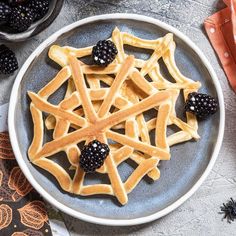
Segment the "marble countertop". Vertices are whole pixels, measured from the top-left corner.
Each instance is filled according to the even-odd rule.
[[[222,215],[218,214],[220,205],[231,197],[236,198],[236,157],[235,152],[236,140],[235,136],[236,130],[236,98],[235,94],[231,89],[217,58],[208,40],[202,25],[205,18],[220,9],[224,7],[221,0],[114,0],[65,0],[64,6],[60,14],[52,25],[46,30],[39,35],[25,42],[17,43],[9,45],[16,53],[18,57],[20,66],[39,44],[54,32],[66,25],[86,17],[98,14],[121,12],[142,14],[153,17],[174,26],[193,40],[205,54],[211,63],[217,74],[221,84],[225,98],[226,112],[226,122],[224,140],[218,159],[211,173],[203,184],[195,194],[178,209],[163,218],[147,224],[129,227],[109,227],[91,224],[73,218],[67,215],[62,214],[67,227],[72,235],[159,235],[163,236],[198,235],[220,235],[224,236],[235,235],[236,223],[229,224],[225,221],[222,221]],[[12,85],[14,81],[15,76],[0,79],[0,105],[8,102]]]

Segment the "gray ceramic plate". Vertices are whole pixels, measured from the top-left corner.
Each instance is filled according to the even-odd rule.
[[[194,193],[209,173],[216,159],[222,141],[224,125],[224,109],[222,92],[216,75],[201,51],[185,36],[175,29],[163,23],[148,17],[126,14],[111,14],[84,19],[60,30],[44,42],[38,48],[29,58],[19,73],[14,85],[10,101],[9,118],[9,128],[12,145],[19,164],[26,176],[38,192],[47,200],[61,210],[75,217],[95,223],[111,225],[127,225],[144,223],[158,218],[170,212],[181,204]],[[172,160],[160,163],[161,177],[159,181],[151,183],[145,177],[130,195],[128,204],[122,207],[118,204],[114,198],[101,196],[85,198],[70,195],[62,191],[52,176],[44,171],[32,165],[29,161],[27,155],[27,150],[32,139],[33,126],[29,110],[29,100],[26,94],[28,89],[37,92],[54,77],[59,68],[48,59],[47,53],[50,45],[54,44],[81,47],[95,44],[98,40],[109,38],[115,26],[118,26],[121,31],[125,31],[145,39],[154,39],[170,32],[174,32],[174,38],[177,44],[176,57],[177,65],[184,74],[194,80],[199,80],[202,84],[201,92],[209,93],[219,98],[220,111],[211,118],[199,124],[199,132],[201,139],[197,142],[189,142],[175,146],[171,148]],[[123,163],[119,169],[125,179],[132,171],[132,166]],[[65,156],[62,154],[53,158],[64,166],[68,166]],[[64,87],[50,101],[57,102],[63,94]],[[182,101],[177,107],[178,114],[182,116],[183,108]],[[142,51],[135,52],[143,58],[147,55]],[[164,68],[162,73],[168,78],[168,74]],[[96,181],[91,175],[87,181]],[[49,134],[45,130],[46,138]]]

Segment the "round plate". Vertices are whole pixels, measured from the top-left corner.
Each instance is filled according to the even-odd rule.
[[[225,117],[224,110],[223,95],[217,78],[207,59],[191,40],[174,28],[155,19],[143,16],[130,14],[113,14],[92,17],[78,21],[58,31],[41,44],[32,54],[24,64],[17,77],[11,95],[9,113],[9,129],[12,146],[17,160],[24,174],[33,186],[48,202],[68,214],[86,221],[107,225],[132,225],[148,222],[164,216],[179,206],[195,192],[209,173],[217,157],[222,141]],[[202,83],[201,92],[206,92],[218,98],[220,107],[219,112],[206,121],[199,123],[199,132],[201,139],[197,142],[192,141],[177,145],[171,148],[172,157],[170,161],[163,161],[160,166],[161,176],[160,180],[152,183],[144,178],[129,196],[129,201],[126,205],[121,207],[113,197],[98,196],[94,197],[80,197],[63,192],[53,177],[45,171],[36,167],[29,162],[27,155],[27,150],[32,139],[33,126],[29,108],[30,99],[26,96],[28,90],[37,92],[56,75],[59,69],[47,56],[48,49],[53,44],[81,47],[93,45],[99,40],[109,38],[115,25],[122,31],[131,33],[142,38],[155,39],[164,35],[169,32],[173,33],[177,48],[175,53],[177,65],[184,75]],[[131,165],[124,164],[118,169],[124,179],[133,171]],[[62,153],[54,159],[67,168],[66,158]],[[63,88],[50,100],[56,102],[63,94]],[[183,114],[183,106],[177,105],[179,115]],[[143,58],[147,56],[142,50],[136,53]],[[92,175],[87,181],[96,182]],[[164,76],[169,77],[167,71],[163,69]],[[100,181],[107,181],[103,177]]]

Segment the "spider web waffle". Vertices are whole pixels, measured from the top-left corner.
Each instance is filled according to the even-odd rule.
[[[154,180],[160,179],[160,172],[158,166],[160,160],[170,160],[170,146],[193,139],[198,140],[199,136],[197,132],[198,124],[194,115],[186,113],[187,123],[176,116],[175,104],[179,94],[183,92],[185,99],[190,92],[197,91],[200,86],[200,82],[195,82],[181,74],[175,63],[174,54],[176,46],[171,33],[155,40],[145,40],[120,31],[115,27],[110,40],[114,42],[118,50],[118,55],[113,63],[104,68],[83,63],[80,58],[91,55],[93,46],[84,48],[62,47],[53,44],[49,51],[49,57],[61,66],[62,68],[52,80],[37,93],[28,92],[31,99],[30,109],[34,125],[34,136],[28,154],[31,162],[54,175],[63,190],[83,196],[98,194],[114,195],[121,204],[126,204],[128,200],[127,194],[131,192],[146,174]],[[110,153],[102,167],[96,171],[108,175],[110,184],[102,184],[84,185],[85,174],[79,165],[80,150],[77,145],[83,142],[88,143],[95,139],[109,145]],[[152,50],[151,57],[145,61],[126,54],[124,50],[124,45],[129,45],[134,47]],[[49,158],[60,151],[65,152],[75,174],[72,179],[64,168]],[[117,166],[129,158],[136,163],[137,167],[126,180],[122,182]],[[57,106],[48,102],[48,98],[61,87],[63,83],[67,83],[67,90],[64,98]],[[170,82],[161,75],[158,59],[162,58],[170,74],[176,82]],[[53,140],[43,144],[44,127],[53,130]],[[167,137],[167,127],[174,124],[181,130]],[[155,108],[156,114],[154,118],[147,120],[144,113]],[[151,130],[155,132],[155,142],[152,146],[150,135]],[[43,113],[49,114],[44,121]],[[69,132],[69,128],[73,128],[73,132]],[[124,134],[118,131],[123,130]]]

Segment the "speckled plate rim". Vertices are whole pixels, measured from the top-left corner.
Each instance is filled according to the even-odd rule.
[[[16,77],[11,94],[9,107],[8,120],[10,138],[13,150],[19,165],[26,177],[35,189],[51,204],[62,211],[74,217],[88,222],[105,225],[120,226],[134,225],[146,223],[157,219],[166,215],[181,205],[199,188],[210,172],[217,158],[223,140],[225,120],[225,112],[223,95],[221,87],[215,72],[207,59],[201,50],[186,36],[178,30],[173,27],[153,18],[135,14],[117,13],[115,14],[108,14],[95,16],[83,19],[69,25],[61,29],[52,35],[41,44],[38,47],[29,57],[24,64]],[[32,62],[44,49],[56,40],[59,36],[80,26],[89,23],[106,20],[114,20],[121,19],[125,19],[141,21],[153,24],[166,30],[173,33],[186,43],[189,47],[193,49],[206,67],[210,75],[215,86],[219,102],[220,110],[220,115],[219,130],[212,156],[207,167],[201,176],[188,192],[181,197],[172,204],[162,210],[148,216],[130,219],[118,220],[114,220],[106,218],[101,218],[88,215],[74,210],[59,202],[42,188],[35,179],[28,168],[21,154],[14,125],[15,123],[15,110],[17,103],[17,96],[21,80]]]

